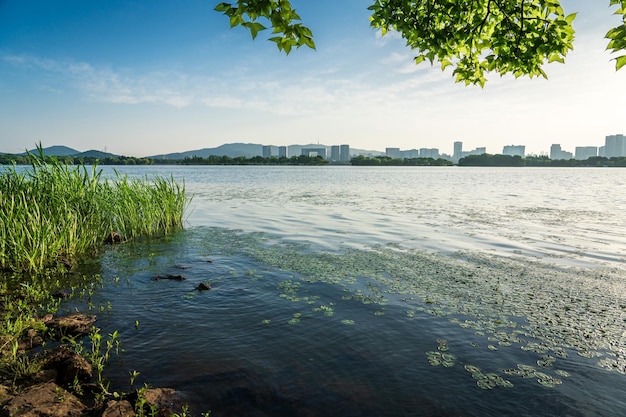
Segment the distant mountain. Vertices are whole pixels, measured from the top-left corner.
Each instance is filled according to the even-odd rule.
[[[241,157],[245,157],[249,158],[262,155],[262,151],[263,145],[255,144],[233,143],[231,144],[225,144],[215,148],[206,148],[183,152],[149,156],[146,158],[157,159],[165,159],[172,160],[183,159],[187,157],[197,157],[206,158],[213,155],[218,156]]]
[[[42,150],[45,156],[71,156],[81,153],[74,149],[64,146],[50,146],[52,147],[43,148]],[[39,153],[38,149],[34,149],[29,151],[29,152],[33,154],[38,155]],[[26,152],[25,152],[19,155],[26,155]]]
[[[114,154],[100,151],[96,150],[90,150],[85,152],[74,154],[71,156],[80,157],[88,157],[100,159],[111,158],[118,158],[119,156]]]
[[[197,157],[206,158],[213,155],[215,156],[242,157],[250,158],[256,156],[262,156],[263,152],[263,145],[259,144],[233,143],[231,144],[225,144],[215,148],[206,148],[183,152],[149,156],[146,158],[157,159],[176,160],[183,159],[187,157]],[[307,145],[291,145],[287,147],[287,153],[289,157],[294,156],[301,155],[303,148],[327,147],[327,155],[330,155],[330,146],[319,144],[309,144]],[[356,149],[350,149],[351,155],[361,154],[371,156],[384,155],[384,152]],[[278,146],[271,146],[272,150],[272,155],[278,155]]]
[[[197,157],[206,158],[210,156],[227,156],[232,158],[241,157],[251,158],[255,156],[262,156],[263,152],[263,145],[259,144],[245,143],[231,143],[212,148],[206,148],[182,152],[149,156],[145,157],[152,159],[181,160],[187,157]],[[88,157],[103,159],[108,157],[115,158],[120,156],[109,153],[96,150],[91,150],[83,152],[64,146],[52,146],[43,149],[44,155],[49,156],[65,156]],[[330,146],[319,144],[308,144],[306,145],[289,145],[287,151],[288,157],[301,155],[303,148],[318,148],[323,147],[327,148],[327,155],[330,155]],[[365,150],[350,148],[350,155],[361,155],[372,156],[384,155],[384,152],[369,150]],[[272,155],[278,156],[278,146],[271,146],[272,150]],[[34,149],[28,152],[38,155],[38,150]],[[19,155],[24,155],[27,153],[23,153]]]

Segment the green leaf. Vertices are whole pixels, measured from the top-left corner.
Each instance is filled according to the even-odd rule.
[[[225,12],[231,9],[232,7],[230,4],[226,3],[219,3],[219,4],[215,6],[214,10],[220,12]]]
[[[622,67],[626,65],[626,55],[619,56],[621,57],[616,58],[616,70],[620,70]]]
[[[248,25],[248,27],[251,33],[252,38],[255,39],[259,31],[261,31],[267,29],[265,26],[257,22],[253,22]]]

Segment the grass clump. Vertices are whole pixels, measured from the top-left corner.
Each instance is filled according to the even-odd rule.
[[[45,158],[40,148],[39,155],[29,154],[31,166],[27,169],[18,170],[17,166],[7,167],[0,173],[0,269],[7,271],[36,273],[59,263],[74,263],[78,258],[95,252],[107,238],[112,241],[128,240],[138,236],[150,236],[170,232],[174,229],[182,227],[183,215],[187,202],[184,185],[179,185],[171,178],[156,177],[152,179],[130,179],[118,173],[111,179],[103,179],[95,164],[90,168],[83,166],[68,166],[53,158]]]

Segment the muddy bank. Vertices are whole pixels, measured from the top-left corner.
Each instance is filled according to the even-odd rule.
[[[50,314],[40,318],[39,322],[45,324],[47,330],[43,332],[30,328],[24,331],[15,348],[14,360],[5,362],[2,371],[0,386],[0,416],[21,417],[123,417],[139,415],[150,415],[168,417],[185,409],[180,397],[172,388],[151,388],[147,386],[128,392],[109,392],[107,385],[93,369],[92,363],[65,343],[66,337],[79,338],[95,333],[96,316],[79,313],[74,313],[66,316],[56,317]]]

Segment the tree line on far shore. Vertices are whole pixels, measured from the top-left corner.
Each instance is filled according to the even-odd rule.
[[[547,156],[528,156],[524,158],[519,156],[483,154],[481,155],[470,155],[459,160],[458,166],[495,166],[518,167],[528,166],[529,167],[626,167],[626,157],[615,157],[609,158],[596,156],[584,160],[572,159],[551,159]]]
[[[264,157],[260,156],[248,157],[241,156],[237,157],[221,156],[213,155],[205,158],[196,156],[180,159],[159,159],[118,156],[101,158],[80,156],[49,156],[44,159],[70,165],[205,165],[326,165],[330,162],[319,156],[311,156],[303,155],[288,157]],[[525,157],[496,154],[484,154],[480,155],[470,155],[460,159],[457,165],[461,166],[522,167],[626,167],[626,157],[592,157],[585,160],[569,159],[551,159],[546,156],[529,156]],[[368,157],[363,155],[352,157],[349,164],[355,166],[450,166],[454,165],[452,161],[441,158],[394,158],[387,156]],[[0,154],[0,165],[30,165],[28,155]]]
[[[205,158],[196,156],[180,159],[164,159],[142,158],[119,156],[101,158],[81,156],[45,156],[44,160],[49,161],[53,161],[68,165],[173,165],[324,165],[330,163],[320,156],[309,156],[305,155],[293,156],[290,158],[273,156],[268,158],[256,156],[250,158],[242,156],[238,157],[220,156],[213,155]],[[29,155],[0,154],[0,165],[30,165]]]

